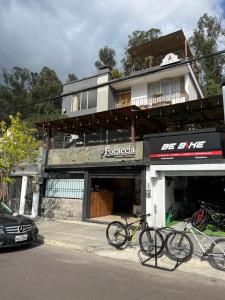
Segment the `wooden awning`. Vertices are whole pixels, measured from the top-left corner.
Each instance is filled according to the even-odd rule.
[[[135,122],[135,128],[136,136],[141,136],[144,134],[164,132],[178,130],[184,130],[186,126],[195,126],[195,128],[202,128],[224,126],[224,121],[223,104],[222,95],[210,97],[177,104],[141,110],[138,106],[132,106],[80,116],[79,117],[63,118],[55,120],[36,123],[39,128],[43,128],[44,130],[57,131],[72,134],[77,134],[98,132],[99,129],[106,130],[111,130],[130,129],[132,122]]]

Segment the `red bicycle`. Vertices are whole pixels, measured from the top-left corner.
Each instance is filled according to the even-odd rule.
[[[220,213],[215,211],[216,206],[213,205],[208,203],[207,205],[205,202],[201,202],[201,205],[199,210],[194,213],[191,219],[191,225],[201,231],[204,231],[209,223],[212,223],[215,227],[220,229],[224,229],[225,225],[225,214]]]

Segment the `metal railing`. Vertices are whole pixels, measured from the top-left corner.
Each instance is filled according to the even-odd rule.
[[[189,99],[188,94],[185,92],[175,92],[177,93],[172,93],[166,94],[158,93],[153,95],[149,97],[145,96],[146,97],[137,97],[132,99],[130,103],[132,104],[130,105],[135,105],[142,108],[149,108],[159,106],[171,105],[188,101]]]

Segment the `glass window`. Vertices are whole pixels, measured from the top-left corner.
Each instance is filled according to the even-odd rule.
[[[47,179],[46,186],[45,197],[62,198],[68,198],[83,199],[84,187],[84,179]]]
[[[97,107],[97,95],[96,91],[89,91],[88,96],[88,108],[93,108]]]
[[[71,112],[73,112],[78,111],[79,105],[79,100],[77,95],[76,94],[73,98],[72,96],[71,103]]]
[[[80,96],[80,110],[84,110],[88,108],[88,92],[84,92],[86,93],[81,93]]]

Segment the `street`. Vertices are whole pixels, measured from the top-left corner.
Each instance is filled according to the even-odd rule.
[[[34,247],[23,247],[22,249],[6,250],[0,252],[0,257],[1,273],[0,277],[1,299],[7,300],[41,299],[55,300],[62,299],[127,299],[131,300],[138,299],[192,299],[197,297],[199,299],[224,299],[225,289],[224,273],[221,271],[221,280],[196,274],[186,273],[178,269],[174,272],[169,272],[152,269],[133,262],[96,256],[96,255],[62,247],[56,247],[36,244]]]

